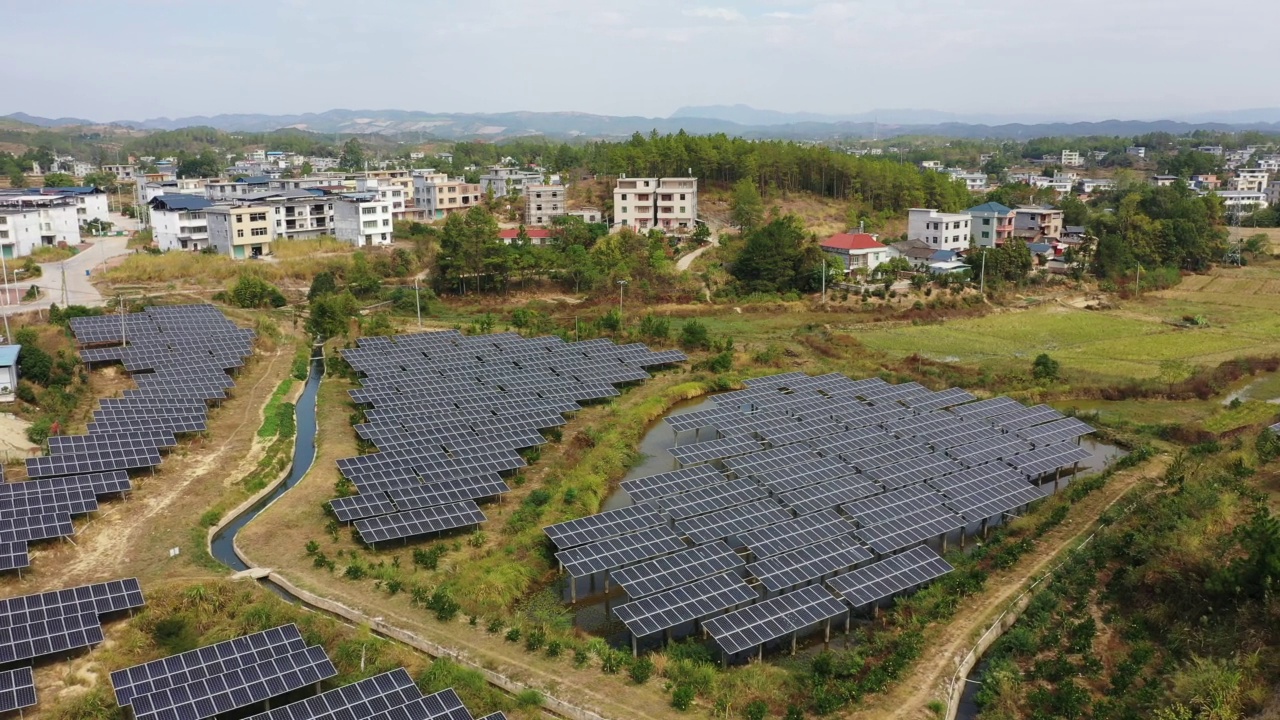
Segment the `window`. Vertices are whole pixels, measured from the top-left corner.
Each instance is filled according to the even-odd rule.
[[[381,212],[384,213],[388,213],[390,210],[389,206],[382,206],[381,208]]]
[[[987,231],[983,231],[982,230],[981,237],[985,239],[989,238],[989,232]]]
[[[621,200],[624,201],[628,200],[628,195],[625,193],[624,192],[621,196]]]
[[[266,213],[251,213],[250,216],[250,222],[261,222],[266,220]]]
[[[383,219],[382,222],[382,226],[386,227],[391,225],[391,221],[388,219]]]
[[[0,239],[8,239],[9,237],[9,231],[7,230],[3,230],[1,231],[0,232]]]
[[[282,221],[277,219],[276,222],[276,226],[277,228],[282,227]]]
[[[268,233],[268,229],[261,227],[251,229],[251,235],[257,237],[266,236]]]
[[[543,210],[543,206],[540,204],[536,205],[536,211],[541,211]]]
[[[369,220],[363,222],[363,228],[370,229],[377,228],[378,224],[377,220]]]
[[[619,209],[620,214],[626,214],[628,209],[624,206]]]
[[[681,214],[685,214],[686,212],[686,207],[684,206],[680,206],[679,209],[679,213]]]
[[[377,212],[377,208],[372,206],[361,208],[361,213],[365,215],[376,214]]]
[[[990,219],[984,218],[983,221],[983,225],[985,226],[989,226],[990,224]]]
[[[244,216],[237,213],[236,218],[236,223],[240,223],[244,221]]]
[[[243,229],[237,229],[236,232],[236,237],[238,238],[242,238],[244,237],[244,233]]]
[[[383,233],[381,234],[381,238],[384,242],[385,241],[388,239],[388,235],[385,233]]]

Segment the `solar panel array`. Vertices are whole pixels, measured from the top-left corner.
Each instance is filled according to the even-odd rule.
[[[680,351],[655,352],[641,344],[617,345],[604,339],[567,343],[557,337],[524,338],[514,333],[468,336],[451,331],[359,339],[357,348],[342,351],[343,357],[362,377],[361,388],[351,391],[352,400],[365,407],[366,422],[355,427],[358,435],[378,448],[376,452],[337,461],[340,473],[358,489],[355,496],[335,499],[330,506],[338,520],[354,522],[362,539],[369,543],[461,527],[460,516],[472,524],[483,522],[483,513],[460,514],[433,510],[497,496],[510,490],[499,475],[526,465],[518,451],[546,442],[540,431],[565,424],[564,414],[582,409],[580,403],[619,395],[616,385],[650,378],[645,369],[686,360]]]
[[[102,642],[103,638],[100,616],[143,606],[144,601],[137,579],[130,578],[0,600],[0,664],[24,661],[86,647]]]
[[[86,435],[53,436],[48,439],[48,455],[26,459],[27,483],[0,483],[0,571],[29,565],[26,542],[74,535],[72,517],[97,510],[97,499],[131,490],[128,472],[154,467],[161,462],[161,449],[176,445],[176,434],[206,430],[208,400],[222,399],[234,383],[226,371],[243,366],[243,359],[252,353],[253,331],[239,328],[210,304],[149,307],[143,312],[125,315],[72,318],[71,326],[85,363],[121,362],[138,387],[124,391],[122,397],[101,399],[90,419]]]
[[[203,720],[279,696],[335,676],[337,672],[322,646],[307,646],[296,626],[285,625],[113,672],[111,678],[118,705],[131,708],[133,716],[139,720]]]
[[[1041,495],[1030,481],[1090,455],[1069,441],[1093,431],[1088,425],[1043,406],[1028,408],[1008,398],[978,399],[956,388],[934,392],[915,383],[893,385],[877,378],[855,381],[837,374],[815,377],[792,373],[748,380],[747,389],[713,397],[715,406],[669,417],[666,422],[677,432],[713,430],[717,438],[675,447],[670,453],[683,468],[623,482],[622,487],[637,504],[549,527],[546,531],[575,577],[607,569],[633,600],[617,607],[618,615],[634,634],[644,635],[723,612],[724,608],[754,599],[733,592],[743,574],[770,594],[770,599],[733,614],[713,636],[730,653],[795,631],[794,623],[778,621],[790,609],[803,627],[825,618],[835,600],[822,586],[823,581],[849,605],[860,607],[935,578],[951,568],[921,543],[1028,505]],[[668,527],[685,540],[679,546],[669,542]],[[750,562],[729,548],[742,547]],[[578,553],[564,552],[578,545],[588,548]],[[823,610],[815,615],[804,614],[815,605]]]
[[[404,668],[398,668],[381,674],[319,694],[315,696],[258,714],[250,716],[250,720],[370,720],[388,718],[395,720],[474,720],[472,716],[452,687],[430,695],[423,695]],[[505,720],[505,716],[500,712],[486,716],[481,720]]]
[[[0,671],[0,712],[10,712],[35,705],[37,701],[32,668],[28,667],[23,667],[12,670]]]

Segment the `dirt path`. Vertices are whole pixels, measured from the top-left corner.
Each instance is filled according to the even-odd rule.
[[[1171,460],[1163,454],[1135,468],[1116,474],[1105,487],[1093,493],[1073,507],[1068,519],[1045,535],[1035,549],[1022,562],[1006,571],[989,576],[984,592],[969,599],[945,626],[927,640],[922,659],[891,691],[850,715],[855,718],[918,720],[936,717],[925,706],[932,700],[945,700],[949,683],[959,663],[994,620],[1026,587],[1028,583],[1058,561],[1062,553],[1074,547],[1094,529],[1098,518],[1138,484],[1160,478]]]
[[[711,230],[711,234],[709,243],[698,248],[678,259],[676,263],[676,271],[684,271],[688,270],[692,263],[707,250],[719,246],[719,236],[721,229],[717,223],[713,222],[708,222],[708,226]]]

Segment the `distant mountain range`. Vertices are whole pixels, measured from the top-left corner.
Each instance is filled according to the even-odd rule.
[[[233,114],[104,123],[78,118],[44,118],[21,113],[8,114],[5,119],[47,128],[108,124],[140,130],[169,130],[206,125],[223,131],[264,132],[289,128],[324,134],[378,134],[410,139],[415,135],[424,140],[502,139],[515,137],[588,138],[615,138],[653,131],[668,133],[683,130],[691,134],[723,133],[752,138],[809,139],[892,137],[911,134],[964,138],[999,138],[1022,139],[1047,136],[1131,136],[1154,132],[1186,133],[1196,130],[1234,131],[1249,130],[1280,132],[1280,108],[1230,111],[1168,120],[1106,120],[1098,122],[1054,122],[1047,119],[961,115],[929,110],[882,110],[846,115],[783,112],[738,105],[680,108],[669,118],[623,117],[571,112],[443,113],[397,110],[334,110],[294,115]]]

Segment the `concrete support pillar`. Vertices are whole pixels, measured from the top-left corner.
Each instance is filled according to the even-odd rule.
[[[947,534],[945,532],[941,537],[941,554],[945,554],[947,550],[948,538]]]
[[[664,637],[665,643],[669,646],[672,642],[672,629],[667,627],[664,631]]]
[[[962,550],[966,547],[967,529],[967,525],[963,525],[960,530],[960,547]]]
[[[637,644],[638,646],[637,639],[633,632],[631,635],[631,646],[633,654],[633,658],[638,656]]]
[[[759,662],[763,662],[763,642],[758,647],[757,657]]]
[[[571,589],[571,604],[576,604],[576,578],[571,575],[569,580]]]
[[[790,653],[793,657],[796,653],[797,641],[797,632],[793,632],[791,638],[791,645]]]
[[[830,643],[831,627],[831,619],[827,618],[825,625],[824,642],[824,647]]]

